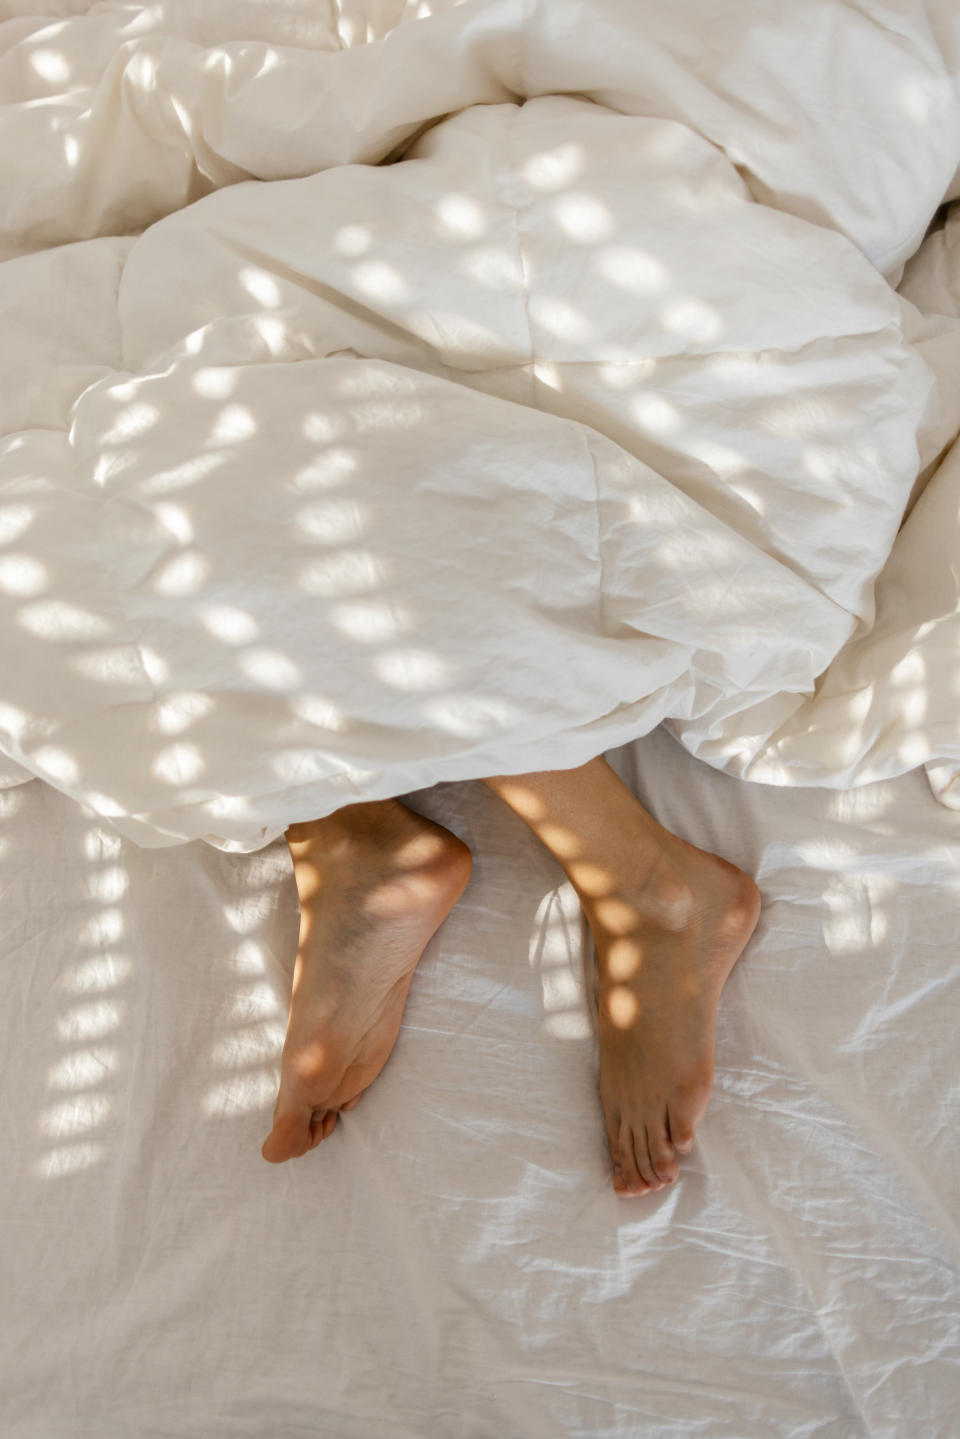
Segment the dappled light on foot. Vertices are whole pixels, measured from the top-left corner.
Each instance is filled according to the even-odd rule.
[[[408,810],[397,799],[349,806],[320,821],[292,826],[287,832],[301,907],[300,939],[294,970],[289,1024],[282,1057],[280,1086],[271,1132],[262,1146],[263,1157],[274,1164],[306,1154],[333,1132],[339,1111],[351,1110],[385,1065],[395,1043],[414,970],[426,946],[467,886],[472,864],[469,849],[445,828]]]

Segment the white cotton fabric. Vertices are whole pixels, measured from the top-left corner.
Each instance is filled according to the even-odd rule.
[[[938,465],[960,429],[960,325],[954,257],[942,242],[912,301],[893,292],[960,165],[960,20],[950,4],[783,6],[471,0],[436,6],[98,5],[55,21],[22,5],[0,30],[0,303],[5,323],[0,379],[0,785],[38,774],[146,846],[202,839],[224,849],[256,850],[295,820],[439,781],[578,764],[667,720],[690,751],[736,776],[785,784],[855,785],[923,765],[948,804],[960,756],[956,690],[956,459]]]
[[[696,762],[661,730],[612,760],[663,823],[756,873],[765,902],[759,930],[725,986],[719,1010],[715,1091],[678,1185],[638,1202],[612,1193],[587,1002],[590,965],[577,898],[546,851],[482,783],[437,786],[410,801],[459,833],[475,852],[471,884],[418,965],[395,1051],[377,1082],[316,1153],[276,1169],[259,1157],[274,1102],[297,928],[296,892],[285,845],[238,857],[197,844],[157,853],[123,840],[99,817],[38,782],[0,794],[0,869],[6,896],[0,954],[0,1042],[6,1061],[1,1102],[0,1362],[4,1439],[262,1439],[266,1436],[575,1439],[896,1439],[952,1435],[960,1358],[956,1027],[958,877],[955,821],[917,773],[843,793],[741,784]]]

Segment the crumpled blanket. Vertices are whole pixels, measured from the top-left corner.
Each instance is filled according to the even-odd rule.
[[[223,849],[259,849],[296,820],[441,781],[575,765],[666,722],[689,750],[720,769],[761,782],[850,786],[925,765],[939,798],[960,808],[960,449],[960,276],[956,206],[917,254],[939,208],[960,194],[960,19],[952,3],[819,2],[796,10],[745,0],[403,3],[123,5],[17,4],[0,34],[0,666],[0,784],[41,776],[146,846],[202,839]]]

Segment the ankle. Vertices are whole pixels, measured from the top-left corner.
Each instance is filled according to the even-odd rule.
[[[630,935],[641,927],[652,925],[667,932],[679,933],[695,920],[699,899],[690,883],[662,852],[654,857],[629,850],[612,865],[591,865],[584,884],[585,866],[574,864],[568,872],[595,937],[612,940]]]

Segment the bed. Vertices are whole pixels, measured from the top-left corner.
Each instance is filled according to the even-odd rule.
[[[445,4],[130,5],[5,1],[0,30],[1,425],[0,486],[0,873],[3,883],[2,1411],[10,1439],[252,1436],[838,1436],[952,1435],[960,1377],[956,1051],[960,624],[956,559],[960,486],[960,30],[951,4],[819,4],[797,18],[775,5]],[[598,1096],[590,938],[565,875],[479,777],[577,763],[601,751],[662,823],[756,875],[764,914],[721,999],[714,1097],[676,1187],[626,1203],[613,1194]],[[315,1155],[274,1169],[259,1157],[276,1093],[298,918],[284,823],[389,792],[451,828],[475,853],[472,880],[418,966],[397,1046],[378,1082]],[[341,670],[321,682],[275,578],[285,562],[251,486],[278,458],[304,535],[302,590],[330,620]],[[222,480],[262,541],[257,576],[226,586],[233,535]],[[427,629],[410,585],[467,578],[486,603],[455,602]],[[427,432],[433,465],[394,503],[383,486],[384,447],[399,475]],[[620,326],[627,302],[646,315],[642,355]],[[654,194],[670,247],[645,220],[635,193]],[[410,571],[369,577],[392,540]],[[476,475],[499,485],[491,517]]]

